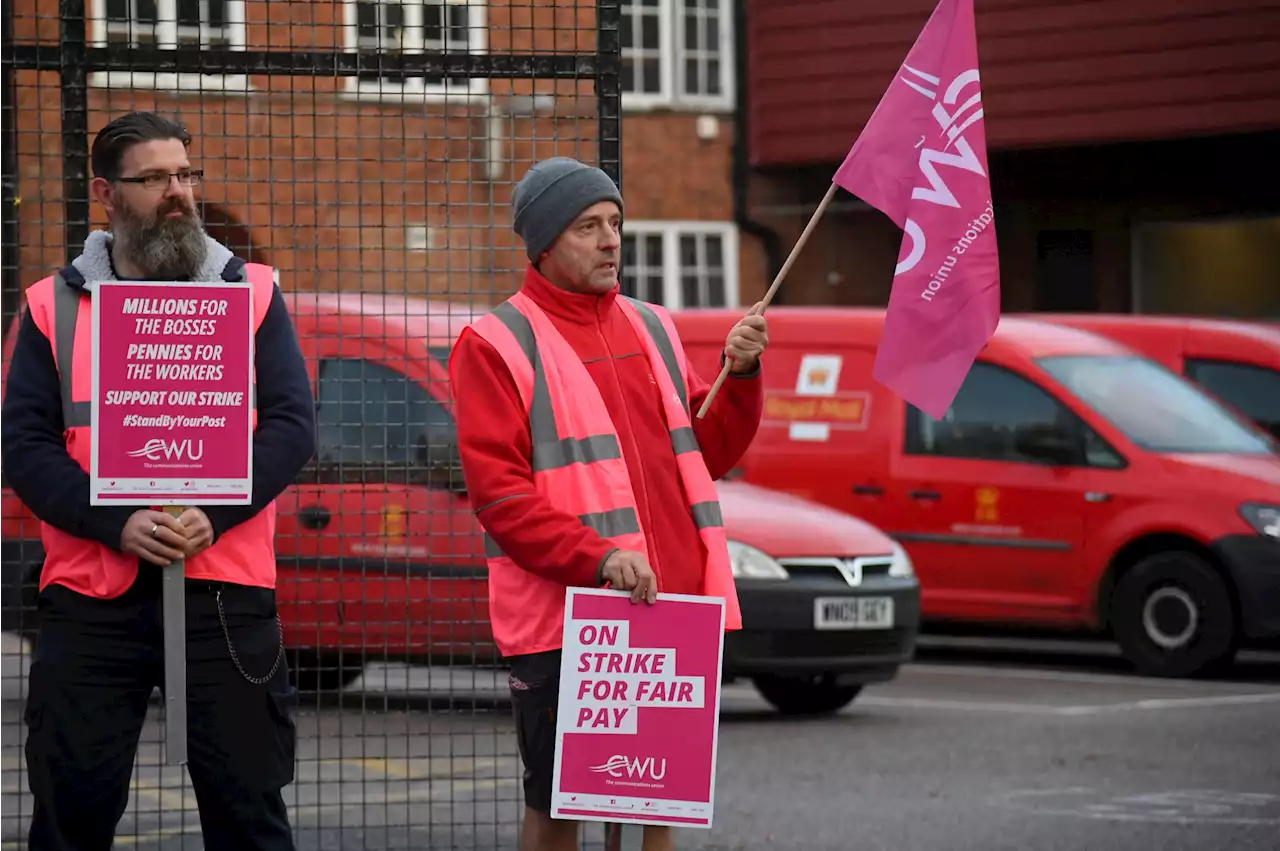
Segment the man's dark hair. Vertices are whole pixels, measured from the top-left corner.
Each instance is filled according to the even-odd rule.
[[[114,180],[120,177],[121,162],[126,151],[134,145],[156,140],[177,139],[189,148],[191,136],[183,126],[173,121],[151,112],[135,111],[116,118],[103,127],[96,136],[91,150],[91,163],[95,177]]]

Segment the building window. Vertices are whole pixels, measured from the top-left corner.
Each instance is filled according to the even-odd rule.
[[[736,227],[730,223],[708,222],[682,222],[626,221],[623,226],[621,279],[623,292],[641,300],[662,305],[672,310],[700,307],[736,307],[738,303],[738,244]]]
[[[244,50],[246,46],[244,15],[244,0],[92,0],[92,38],[94,46],[123,45],[137,48],[225,50]],[[250,90],[247,75],[214,75],[119,71],[93,73],[89,75],[90,84],[109,87],[133,87],[172,90],[187,89],[232,92]]]
[[[402,54],[452,55],[482,53],[486,47],[484,6],[479,2],[464,0],[347,0],[346,5],[346,43],[349,50],[380,56]],[[393,98],[482,94],[487,91],[487,80],[460,76],[447,78],[443,76],[374,71],[347,79],[348,90],[361,95]]]
[[[623,4],[620,38],[622,51],[621,84],[624,105],[630,108],[687,106],[702,109],[732,109],[731,0],[638,0]]]

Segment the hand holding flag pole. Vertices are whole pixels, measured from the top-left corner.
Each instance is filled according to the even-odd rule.
[[[890,217],[904,232],[873,372],[874,379],[937,420],[945,415],[980,352],[995,331],[1000,315],[999,267],[978,62],[973,0],[940,0],[892,82],[835,175],[832,184],[761,304],[762,313],[839,186]],[[727,362],[697,415],[703,417],[730,369]]]
[[[763,314],[790,268],[833,198],[838,185],[833,182],[816,209],[763,299],[747,315],[756,315]],[[726,361],[697,414],[698,419],[704,417],[720,387],[730,372],[732,364],[726,357]]]

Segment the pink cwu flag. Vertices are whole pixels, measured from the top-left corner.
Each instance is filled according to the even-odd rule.
[[[904,232],[873,374],[876,380],[936,419],[943,418],[978,355],[997,327],[1000,310],[999,270],[978,65],[973,0],[940,0],[891,84],[832,181],[888,215]]]

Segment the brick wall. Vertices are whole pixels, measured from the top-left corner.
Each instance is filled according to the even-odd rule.
[[[188,98],[146,91],[94,91],[90,99],[90,137],[111,117],[131,109],[151,109],[180,118],[193,134],[192,159],[207,172],[201,200],[217,207],[219,216],[243,225],[259,257],[278,266],[292,287],[330,289],[358,287],[396,292],[462,292],[484,295],[507,288],[509,275],[521,265],[508,211],[513,180],[537,157],[560,153],[594,159],[594,124],[559,115],[512,119],[498,142],[497,174],[489,178],[488,120],[478,114],[412,115],[378,106],[327,99],[269,96]],[[56,109],[41,109],[41,133],[22,132],[19,155],[23,204],[20,220],[21,264],[26,281],[62,262],[63,220],[60,142]],[[428,226],[432,239],[426,250],[412,250],[407,243],[410,226]],[[20,108],[37,108],[27,102],[57,89],[23,89]],[[94,206],[93,226],[106,225],[100,209]]]
[[[449,103],[376,101],[352,97],[335,76],[250,77],[251,92],[168,92],[134,86],[114,75],[90,89],[89,138],[113,116],[132,109],[152,109],[180,118],[193,133],[192,159],[206,170],[206,185],[199,190],[210,232],[237,251],[281,268],[282,282],[288,288],[448,294],[483,301],[499,300],[517,286],[525,259],[510,225],[509,199],[515,183],[535,160],[563,154],[595,162],[597,129],[592,81],[491,80],[488,97]],[[732,220],[732,120],[722,116],[715,139],[699,139],[694,112],[626,112],[623,121],[623,182],[628,218]],[[21,276],[25,286],[65,263],[58,75],[23,71],[18,76]],[[547,0],[536,8],[489,3],[487,36],[489,52],[594,51],[593,3],[577,8]],[[342,45],[340,3],[268,3],[246,3],[247,46],[324,51]],[[18,40],[57,41],[57,0],[19,0],[15,7]],[[743,277],[763,275],[756,247],[743,239]],[[105,226],[102,211],[93,205],[92,227]],[[488,104],[517,114],[488,117]],[[744,281],[744,292],[763,291],[764,284]]]
[[[280,267],[284,285],[301,289],[363,289],[392,292],[455,293],[487,301],[511,291],[524,262],[510,225],[509,204],[513,184],[536,159],[561,154],[596,160],[595,96],[592,81],[490,80],[487,97],[449,103],[380,101],[351,96],[341,78],[329,76],[250,77],[248,92],[168,91],[133,86],[118,73],[90,82],[89,139],[112,117],[132,109],[150,109],[179,118],[193,133],[192,159],[206,170],[206,185],[199,191],[212,233],[240,251]],[[18,73],[21,278],[27,284],[65,263],[60,104],[57,74]],[[487,39],[490,52],[592,51],[595,39],[593,5],[555,6],[549,0],[540,8],[489,4]],[[246,3],[247,46],[323,51],[341,45],[341,4],[330,2],[272,4]],[[15,7],[17,40],[57,42],[57,0],[22,0]],[[104,215],[94,205],[91,225],[105,226]]]

